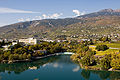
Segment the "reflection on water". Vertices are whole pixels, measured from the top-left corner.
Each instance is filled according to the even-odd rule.
[[[81,69],[80,68],[79,66],[75,66],[77,67],[72,70],[73,72],[77,72]]]
[[[103,71],[99,71],[85,70],[80,68],[79,65],[78,65],[74,63],[70,60],[70,56],[69,55],[65,56],[67,55],[61,55],[63,56],[59,56],[51,57],[47,58],[32,62],[19,63],[9,64],[0,64],[0,80],[120,80],[120,72],[113,72]]]

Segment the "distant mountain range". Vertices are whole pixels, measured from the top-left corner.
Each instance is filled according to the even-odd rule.
[[[112,10],[114,9],[105,9],[103,10],[98,11],[100,12],[96,12],[88,14],[82,16],[78,16],[78,18],[88,18],[92,17],[105,16],[120,16],[120,9]]]
[[[100,11],[88,14],[87,14],[73,18],[57,19],[51,19],[39,20],[24,22],[14,24],[1,27],[0,28],[0,37],[3,38],[15,38],[32,37],[41,38],[56,39],[60,38],[65,39],[65,38],[69,39],[76,38],[76,39],[83,38],[96,38],[101,36],[102,35],[118,35],[120,32],[120,9],[115,10],[109,9],[103,9],[105,10],[100,10]]]

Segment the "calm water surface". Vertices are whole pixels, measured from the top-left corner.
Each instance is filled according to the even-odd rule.
[[[0,80],[120,80],[120,73],[118,72],[99,71],[95,71],[85,70],[81,69],[77,64],[73,63],[70,59],[70,55],[61,55],[63,56],[48,57],[50,58],[42,59],[37,61],[31,62],[20,63],[8,64],[0,64]],[[34,69],[32,69],[30,68],[34,67]]]

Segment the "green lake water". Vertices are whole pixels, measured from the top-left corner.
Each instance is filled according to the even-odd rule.
[[[63,55],[59,56],[56,56],[50,57],[36,61],[32,62],[17,63],[11,64],[0,64],[0,80],[120,80],[120,73],[118,72],[99,71],[85,70],[80,68],[79,65],[78,65],[74,63],[70,60],[70,55]],[[31,68],[34,67],[38,69],[29,69]]]

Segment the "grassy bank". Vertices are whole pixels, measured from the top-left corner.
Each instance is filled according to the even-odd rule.
[[[98,43],[94,45],[91,45],[88,47],[94,51],[96,51],[96,55],[100,55],[101,56],[107,54],[115,53],[119,52],[120,48],[119,50],[120,46],[120,43],[111,43],[106,42],[102,43]],[[108,50],[102,51],[98,51],[95,49],[97,45],[106,45],[110,48]]]

